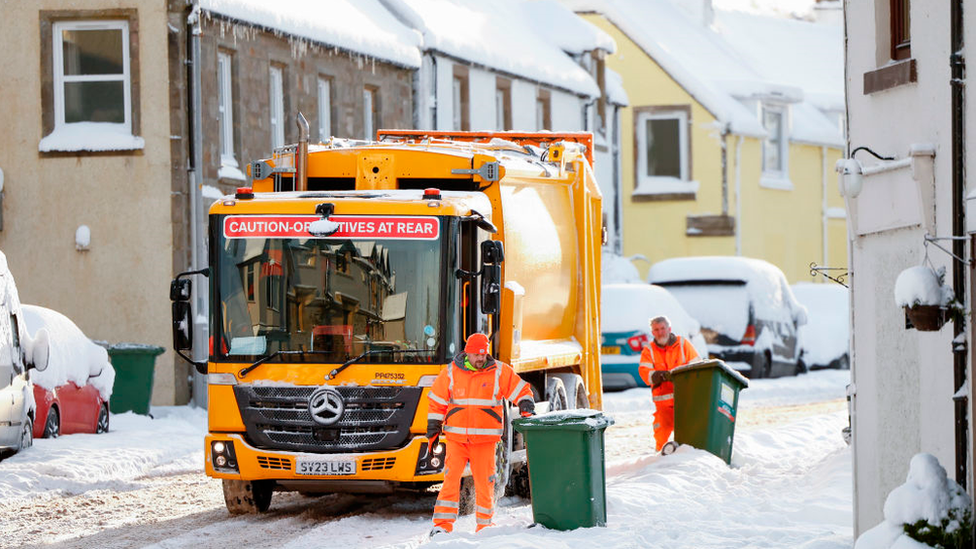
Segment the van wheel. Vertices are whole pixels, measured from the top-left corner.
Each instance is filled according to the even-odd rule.
[[[98,418],[96,428],[96,434],[107,433],[109,430],[109,408],[107,403],[102,405]]]
[[[57,438],[60,434],[60,419],[57,407],[52,406],[49,410],[42,437],[45,438]]]
[[[253,514],[265,512],[269,509],[275,484],[274,481],[262,480],[248,481],[223,479],[223,490],[226,507],[231,514]]]
[[[749,377],[751,379],[760,379],[764,377],[769,368],[766,352],[760,352],[753,355],[752,366]]]
[[[22,450],[31,447],[33,443],[33,420],[30,416],[26,416],[22,432],[20,449]]]

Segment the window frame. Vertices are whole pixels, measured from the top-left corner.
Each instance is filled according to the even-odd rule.
[[[689,105],[673,105],[668,106],[636,108],[634,113],[635,127],[636,169],[635,188],[650,186],[663,183],[688,183],[692,182],[691,147],[691,110]],[[647,175],[647,136],[646,123],[650,120],[666,120],[669,119],[678,119],[679,161],[680,173],[679,177],[669,176]]]
[[[537,92],[536,103],[536,130],[552,130],[552,125],[551,92],[547,89],[543,88],[539,88]]]
[[[284,68],[278,65],[272,64],[269,68],[269,122],[272,151],[278,148],[285,145],[284,128]]]
[[[217,59],[218,67],[217,73],[218,87],[218,112],[219,118],[220,154],[221,166],[238,168],[239,164],[236,159],[234,135],[233,81],[233,56],[231,52],[225,51],[218,51]]]
[[[459,64],[454,64],[453,68],[451,93],[452,95],[452,120],[451,122],[453,131],[470,131],[470,91],[469,72],[467,67]]]
[[[911,20],[910,16],[911,6],[911,0],[889,0],[890,28],[890,56],[892,60],[905,60],[911,58]]]
[[[508,131],[512,129],[512,84],[510,80],[496,77],[495,104],[495,122],[497,131]]]
[[[770,141],[769,136],[763,138],[761,148],[761,173],[760,184],[765,187],[792,190],[792,185],[789,178],[789,149],[790,145],[789,118],[789,110],[787,105],[775,103],[761,103],[760,108],[760,119],[764,129],[769,132],[766,123],[766,113],[774,113],[779,115],[779,137],[778,141],[779,165],[777,169],[768,169],[766,160],[767,156],[767,147]]]
[[[132,89],[132,52],[130,46],[130,25],[128,19],[65,19],[52,22],[52,66],[54,114],[54,131],[82,122],[65,122],[65,95],[64,86],[66,82],[123,82],[123,111],[124,119],[122,123],[102,123],[111,124],[125,130],[128,134],[133,134]],[[64,47],[63,34],[64,30],[119,30],[122,36],[123,70],[122,75],[64,75]]]
[[[317,82],[318,120],[318,129],[320,142],[324,142],[332,136],[332,119],[331,115],[332,103],[332,78],[320,75]]]
[[[378,128],[379,113],[378,108],[379,99],[378,94],[378,88],[373,86],[364,86],[362,95],[363,103],[363,123],[364,139],[368,141],[376,140],[376,131]]]

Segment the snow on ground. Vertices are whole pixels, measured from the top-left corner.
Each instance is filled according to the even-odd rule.
[[[206,410],[184,407],[157,407],[152,409],[155,419],[130,412],[111,416],[109,433],[102,434],[76,434],[54,439],[36,439],[33,446],[0,462],[0,501],[16,498],[66,496],[102,489],[127,490],[138,487],[140,478],[203,470],[203,438],[206,433]]]
[[[651,396],[649,388],[605,394],[605,409],[617,422],[606,431],[608,527],[559,532],[532,526],[531,504],[519,498],[503,498],[496,512],[496,527],[474,535],[474,517],[460,517],[455,533],[423,544],[431,547],[542,548],[611,547],[744,547],[824,549],[852,547],[851,455],[839,432],[847,423],[844,391],[850,372],[820,371],[795,377],[755,380],[741,394],[732,467],[708,453],[685,446],[666,458],[651,454]],[[153,408],[155,419],[130,414],[112,415],[112,431],[106,435],[72,435],[53,440],[38,440],[35,446],[0,463],[0,527],[22,539],[59,548],[122,547],[174,548],[212,546],[307,548],[330,547],[416,547],[426,542],[434,493],[418,496],[364,496],[336,495],[313,498],[292,494],[276,494],[268,515],[232,517],[224,511],[219,482],[202,476],[205,412],[184,407]]]

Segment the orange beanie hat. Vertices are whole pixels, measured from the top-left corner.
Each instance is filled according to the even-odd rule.
[[[478,354],[488,354],[489,350],[489,341],[487,335],[480,333],[474,333],[469,336],[466,342],[465,353]]]

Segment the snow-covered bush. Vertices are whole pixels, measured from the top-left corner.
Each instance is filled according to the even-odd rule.
[[[945,470],[933,455],[921,452],[912,458],[906,483],[894,489],[887,498],[883,509],[885,521],[862,534],[855,544],[855,549],[952,549],[969,547],[973,516],[972,499],[956,482],[948,478]]]
[[[924,265],[909,268],[900,273],[895,283],[895,296],[896,304],[901,307],[913,307],[919,305],[946,306],[954,299],[952,289],[944,284],[945,272],[945,267],[940,267],[937,271]]]

